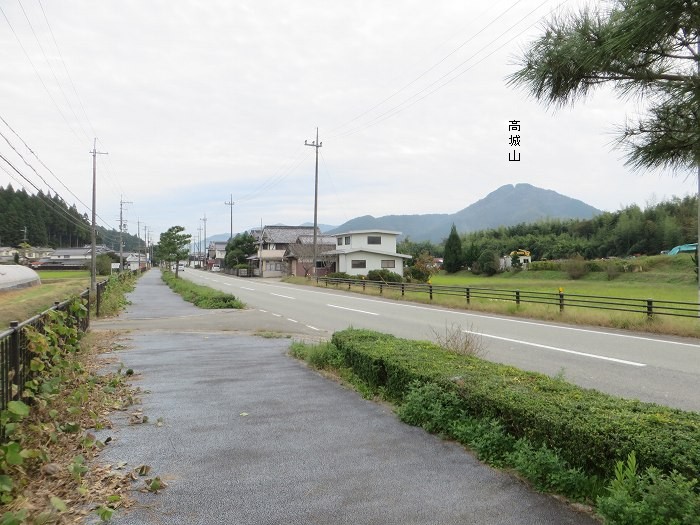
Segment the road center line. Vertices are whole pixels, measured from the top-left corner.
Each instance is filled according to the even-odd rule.
[[[273,292],[269,293],[274,296],[275,296],[288,299],[296,299],[293,297],[280,294],[272,293]]]
[[[334,308],[346,310],[365,314],[370,315],[376,316],[380,315],[378,313],[370,312],[362,310],[344,307],[336,305],[331,304],[327,304],[327,306]]]
[[[591,358],[609,361],[632,366],[643,367],[647,366],[646,364],[642,363],[614,358],[576,351],[556,347],[509,338],[481,333],[475,331],[463,330],[463,332],[483,337],[532,346],[549,350],[557,351]]]
[[[255,291],[255,289],[246,287],[242,287],[240,288],[246,290],[251,291]]]

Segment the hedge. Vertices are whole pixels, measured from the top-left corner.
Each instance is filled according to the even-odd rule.
[[[372,386],[383,388],[389,398],[401,402],[412,382],[435,383],[457,394],[466,413],[471,416],[492,418],[502,423],[507,431],[515,437],[524,437],[538,445],[545,445],[559,452],[566,461],[590,473],[606,477],[619,459],[623,460],[634,450],[640,468],[655,467],[664,472],[677,471],[691,479],[700,477],[700,414],[618,397],[579,387],[555,378],[451,352],[433,343],[402,339],[386,334],[365,330],[349,329],[333,334],[332,342],[344,356],[346,362],[360,378]]]

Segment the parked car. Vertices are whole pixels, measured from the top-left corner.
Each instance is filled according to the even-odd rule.
[[[178,266],[178,271],[184,271],[185,269],[185,265],[181,263]]]
[[[220,272],[220,265],[216,264],[212,266],[211,271],[214,272]]]

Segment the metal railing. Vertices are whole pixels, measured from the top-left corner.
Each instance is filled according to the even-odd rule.
[[[659,315],[695,318],[700,317],[700,304],[687,302],[603,296],[597,296],[577,294],[566,294],[562,292],[544,292],[456,286],[410,283],[394,283],[356,279],[347,279],[327,277],[316,277],[317,284],[324,283],[328,286],[345,287],[350,290],[354,287],[362,290],[375,289],[381,294],[386,290],[394,291],[403,297],[407,293],[427,294],[432,302],[434,295],[456,296],[464,297],[466,305],[475,300],[484,300],[513,302],[517,305],[529,303],[558,306],[560,313],[567,307],[587,308],[645,314],[649,319]]]
[[[70,324],[77,327],[81,332],[87,331],[90,321],[90,293],[89,288],[77,297],[87,309],[87,314],[80,316],[72,312],[69,306],[76,298],[70,299],[63,302],[56,302],[52,307],[37,315],[25,321],[12,321],[8,330],[0,333],[0,410],[6,410],[9,402],[15,400],[27,401],[22,394],[28,381],[32,379],[32,373],[30,365],[32,354],[28,346],[25,328],[30,327],[42,332],[50,311],[60,311],[67,312]],[[108,281],[104,280],[96,284],[95,315],[99,316],[102,297]],[[4,443],[5,437],[4,426],[0,425],[0,443]]]

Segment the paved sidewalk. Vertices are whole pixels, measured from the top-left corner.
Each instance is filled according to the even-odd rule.
[[[597,522],[551,497],[534,493],[514,477],[482,465],[460,447],[401,423],[388,407],[365,400],[286,355],[289,339],[268,339],[226,330],[255,330],[261,317],[250,311],[207,316],[175,295],[161,281],[156,269],[141,278],[126,312],[117,320],[94,321],[92,330],[123,328],[128,349],[117,354],[122,362],[137,373],[136,384],[148,392],[143,397],[143,410],[150,420],[146,424],[129,426],[118,415],[114,429],[105,433],[114,438],[99,458],[106,463],[128,462],[129,466],[151,465],[153,474],[165,479],[170,486],[158,494],[135,493],[139,505],[114,515],[113,524],[280,524],[367,524],[590,525]],[[205,328],[190,322],[207,318]]]

